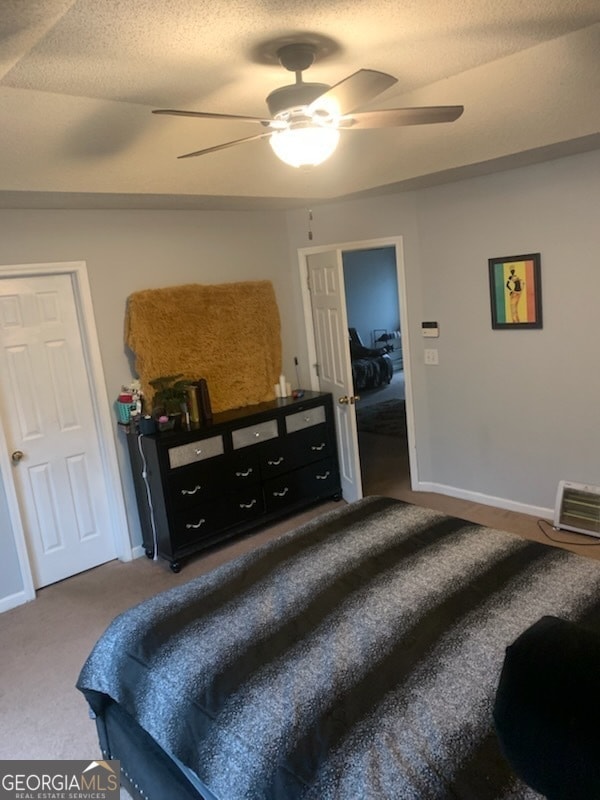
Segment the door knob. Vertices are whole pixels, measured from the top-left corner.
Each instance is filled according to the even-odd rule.
[[[342,396],[338,398],[339,405],[340,404],[347,404],[349,403],[349,399],[348,396]]]
[[[24,456],[23,452],[19,450],[17,450],[12,453],[11,457],[13,462],[16,463],[20,462]]]

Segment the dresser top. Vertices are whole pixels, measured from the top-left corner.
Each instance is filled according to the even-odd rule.
[[[189,438],[192,433],[204,435],[209,434],[213,431],[217,432],[224,427],[230,427],[238,421],[243,422],[259,421],[263,418],[279,417],[283,415],[318,405],[331,396],[327,393],[305,391],[303,398],[282,398],[233,409],[214,414],[212,424],[196,423],[191,423],[172,430],[152,434],[147,438],[155,438],[166,444],[172,445]]]

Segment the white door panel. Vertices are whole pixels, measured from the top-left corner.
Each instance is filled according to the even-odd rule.
[[[0,382],[0,406],[8,447],[16,454],[12,470],[35,586],[39,588],[114,558],[116,554],[98,432],[93,419],[93,404],[75,298],[70,274],[54,274],[0,279],[0,365],[4,378]]]
[[[320,389],[333,395],[343,498],[350,502],[362,498],[362,489],[355,408],[353,402],[339,402],[353,397],[353,389],[343,279],[341,251],[333,250],[307,256],[307,263],[317,358]]]

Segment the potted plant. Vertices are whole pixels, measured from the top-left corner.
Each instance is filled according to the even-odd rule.
[[[189,382],[180,375],[162,376],[149,381],[150,385],[155,391],[152,402],[153,406],[152,416],[159,424],[159,428],[163,430],[174,427],[177,420],[181,418],[182,406],[187,400],[186,387]]]

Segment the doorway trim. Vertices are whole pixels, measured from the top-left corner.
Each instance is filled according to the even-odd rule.
[[[415,433],[413,395],[412,390],[409,327],[409,315],[407,298],[406,277],[402,236],[396,236],[336,244],[314,246],[298,249],[298,260],[308,360],[310,367],[310,389],[319,390],[319,382],[316,365],[317,360],[310,292],[308,285],[308,257],[313,254],[335,250],[343,252],[378,249],[385,247],[395,247],[395,252],[398,289],[398,300],[400,311],[400,323],[405,382],[405,396],[407,427],[409,465],[411,488],[416,491],[419,487],[418,468]],[[360,460],[360,448],[356,449]]]
[[[37,277],[47,275],[70,275],[81,336],[87,374],[92,396],[92,407],[89,414],[98,432],[99,448],[104,480],[107,491],[110,514],[111,531],[118,559],[125,562],[133,559],[133,555],[120,477],[114,434],[114,427],[108,399],[99,345],[86,263],[82,261],[8,265],[0,265],[0,281],[9,278]],[[0,475],[4,485],[10,520],[23,582],[23,590],[0,600],[0,612],[35,598],[36,594],[17,494],[12,474],[5,429],[0,419]]]

